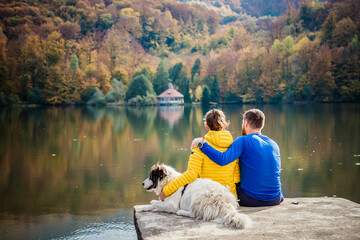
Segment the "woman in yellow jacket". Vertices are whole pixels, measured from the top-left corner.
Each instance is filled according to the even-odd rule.
[[[162,192],[159,196],[161,200],[163,200],[175,192],[181,187],[192,182],[197,178],[208,178],[218,182],[225,186],[229,186],[230,190],[238,200],[237,196],[235,183],[240,182],[239,161],[237,160],[225,166],[218,165],[212,161],[203,153],[197,148],[193,148],[189,160],[187,170],[180,176],[169,183],[164,187]],[[216,149],[222,152],[226,151],[228,147],[232,144],[233,140],[231,133],[225,130],[227,124],[224,113],[220,110],[214,109],[206,113],[204,118],[205,122],[205,127],[209,130],[204,138],[207,143]]]

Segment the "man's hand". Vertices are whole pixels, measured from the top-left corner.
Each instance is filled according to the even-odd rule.
[[[165,195],[163,191],[161,191],[161,192],[158,197],[160,197],[158,198],[162,201],[164,201],[164,199],[168,196]]]
[[[193,147],[194,148],[198,146],[198,142],[199,143],[203,141],[205,140],[201,137],[199,138],[195,138],[192,143],[190,149],[191,151]]]

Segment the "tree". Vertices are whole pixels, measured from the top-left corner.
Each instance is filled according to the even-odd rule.
[[[108,91],[112,89],[110,82],[111,78],[110,72],[109,71],[106,65],[102,63],[99,63],[96,69],[95,73],[95,77],[100,85],[100,89],[103,93],[107,93]]]
[[[216,102],[217,104],[220,100],[220,91],[216,75],[215,75],[213,83],[212,82],[210,93],[211,91],[211,96],[210,101],[212,102]]]
[[[48,67],[56,65],[65,54],[65,41],[61,36],[61,34],[57,32],[52,32],[47,38],[42,47],[44,49],[47,65]]]
[[[200,72],[201,62],[199,58],[197,58],[191,70],[191,80],[193,80],[193,78],[196,73],[200,75]]]
[[[311,99],[312,93],[312,89],[308,78],[306,74],[302,75],[296,85],[295,92],[295,99],[298,100],[303,100],[310,101]]]
[[[201,101],[202,95],[202,88],[199,84],[199,87],[198,85],[195,91],[195,97],[196,101]]]
[[[189,85],[190,79],[187,77],[185,69],[182,69],[179,74],[178,77],[175,82],[179,89],[179,92],[185,95],[189,90]]]
[[[357,27],[355,23],[349,17],[343,19],[337,23],[336,24],[334,29],[332,33],[332,41],[334,46],[345,46],[349,44],[353,38],[357,31]]]
[[[41,88],[44,86],[44,82],[48,75],[49,69],[45,64],[43,64],[45,58],[45,54],[41,46],[41,42],[38,36],[37,35],[33,36],[28,36],[25,43],[21,49],[20,62],[19,64],[21,72],[20,83],[20,88],[21,94],[20,92],[21,99],[25,100],[28,94],[28,89],[37,86]]]
[[[325,21],[322,27],[322,31],[321,40],[322,43],[330,43],[332,39],[332,33],[335,27],[336,21],[335,17],[333,12],[331,12]]]
[[[127,80],[128,76],[128,72],[125,69],[121,67],[118,67],[114,69],[112,73],[112,77],[115,78],[120,81],[124,84],[127,84],[128,78]]]
[[[106,102],[104,98],[104,94],[97,88],[95,88],[93,93],[90,97],[90,98],[87,102],[88,105],[106,105]]]
[[[158,66],[157,70],[153,84],[153,87],[156,94],[158,95],[165,91],[168,87],[168,85],[170,81],[168,71],[166,71],[164,63],[161,61]]]
[[[4,91],[8,89],[7,88],[6,86],[9,79],[9,72],[7,68],[5,66],[1,65],[0,66],[0,91]]]
[[[79,62],[78,58],[76,54],[74,54],[71,59],[70,62],[70,66],[73,71],[76,72],[79,67]]]
[[[112,17],[111,13],[102,13],[104,14],[100,14],[98,21],[98,25],[102,27],[103,29],[107,29],[111,28],[111,27],[114,23],[114,21]]]
[[[357,45],[355,37],[352,44],[344,48],[339,48],[335,50],[332,54],[332,58],[334,63],[334,68],[332,71],[334,76],[336,87],[335,92],[338,99],[342,101],[356,101],[356,99],[359,99],[360,89],[360,64],[358,51],[357,51],[355,46]]]
[[[284,79],[286,84],[289,84],[292,78],[291,68],[289,62],[289,58],[291,55],[294,44],[293,38],[290,36],[288,36],[283,40],[282,45],[282,55],[284,59],[283,67],[282,72],[282,79]]]
[[[124,84],[120,81],[115,78],[114,77],[111,81],[113,90],[109,91],[106,95],[105,98],[106,102],[110,103],[111,102],[118,102],[124,98],[125,93]]]
[[[238,51],[249,46],[251,43],[251,35],[247,33],[245,29],[244,28],[240,28],[237,33],[233,41],[233,47],[235,51]]]
[[[192,103],[190,94],[189,89],[190,91],[189,86],[189,81],[186,82],[184,97],[184,102],[187,103],[191,103],[191,101]]]
[[[319,50],[320,51],[316,54],[316,58],[314,63],[311,67],[309,71],[310,77],[310,81],[315,94],[315,99],[322,101],[327,101],[332,100],[333,91],[335,87],[334,78],[332,72],[333,65],[331,64],[332,59],[329,47],[327,45],[323,45]]]
[[[359,37],[355,34],[351,42],[351,43],[353,46],[355,50],[355,51],[359,51],[360,50],[360,46],[358,38]]]
[[[143,96],[154,95],[154,93],[152,85],[148,78],[147,78],[145,74],[138,73],[140,74],[135,74],[133,78],[131,80],[128,87],[127,91],[125,95],[125,101],[128,101],[133,98],[137,96]]]
[[[30,103],[41,104],[45,103],[45,100],[43,98],[39,88],[38,87],[34,87],[32,92],[29,92],[28,96],[27,97],[27,101]]]
[[[133,36],[139,39],[140,37],[141,39],[142,31],[142,27],[140,24],[140,18],[139,20],[140,15],[137,11],[136,13],[132,8],[122,8],[119,15],[120,17],[120,21],[126,30]]]
[[[153,78],[152,76],[153,74],[148,70],[149,69],[145,67],[140,70],[142,71],[139,71],[135,72],[132,78],[139,77],[137,76],[144,75],[145,78],[151,83]]]
[[[318,48],[318,41],[311,42],[307,37],[303,37],[294,47],[294,51],[297,56],[299,60],[299,65],[302,74],[307,73],[314,60],[317,48]]]
[[[180,73],[183,67],[183,66],[182,62],[176,64],[171,68],[169,70],[169,76],[171,80],[174,85],[178,85],[177,80]]]
[[[210,92],[207,86],[204,86],[202,93],[202,96],[201,101],[203,105],[208,105],[210,102]]]
[[[190,83],[190,87],[192,94],[192,99],[194,100],[199,99],[200,101],[200,98],[197,98],[196,95],[196,90],[198,86],[199,88],[200,81],[200,77],[198,73],[196,73],[193,78],[193,79]]]
[[[65,39],[70,39],[77,38],[78,35],[80,31],[80,27],[77,23],[73,23],[66,21],[68,22],[63,23],[59,25],[59,30],[62,35]]]

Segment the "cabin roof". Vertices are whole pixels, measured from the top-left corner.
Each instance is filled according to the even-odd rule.
[[[168,89],[159,95],[158,94],[158,98],[183,98],[184,96],[179,92],[173,88],[168,88]]]

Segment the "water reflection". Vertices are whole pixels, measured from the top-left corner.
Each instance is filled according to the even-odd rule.
[[[133,228],[116,228],[123,224],[114,213],[108,213],[109,209],[113,211],[130,211],[125,217],[127,222],[132,222],[131,211],[134,204],[144,204],[154,198],[154,194],[145,192],[140,184],[147,175],[151,165],[159,161],[169,164],[181,171],[185,171],[190,152],[189,145],[194,137],[203,136],[206,132],[203,123],[203,115],[210,108],[182,106],[172,108],[159,108],[155,107],[137,108],[116,107],[100,108],[89,107],[81,108],[74,107],[62,108],[2,108],[0,112],[0,236],[28,236],[36,238],[46,238],[45,229],[51,229],[48,224],[55,221],[58,226],[65,218],[78,219],[71,229],[60,227],[56,237],[69,237],[83,234],[89,237],[98,236],[114,231],[118,234],[133,234]],[[360,203],[360,166],[355,165],[360,161],[360,104],[320,104],[318,105],[288,105],[242,106],[232,105],[221,106],[231,123],[229,129],[235,138],[241,134],[241,114],[246,110],[253,107],[260,107],[266,113],[266,124],[263,133],[271,137],[279,144],[282,158],[282,176],[283,190],[285,197],[337,195]],[[104,219],[105,224],[96,222],[97,217]],[[101,232],[93,232],[92,228],[99,228]]]
[[[106,210],[104,211],[95,213],[89,213],[89,215],[51,214],[39,216],[35,216],[18,219],[17,217],[8,215],[7,218],[12,220],[2,221],[1,233],[0,238],[3,239],[133,239],[137,239],[134,227],[132,221],[132,210],[122,210],[110,211]]]
[[[158,110],[159,111],[159,115],[162,119],[167,121],[169,124],[170,128],[173,128],[174,124],[178,122],[183,117],[184,113],[184,106],[160,106]]]

